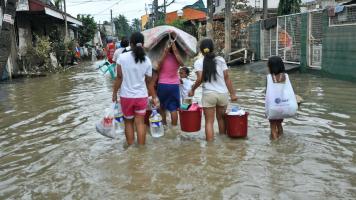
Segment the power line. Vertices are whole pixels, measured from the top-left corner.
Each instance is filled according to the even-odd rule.
[[[100,14],[107,11],[107,10],[111,8],[115,5],[118,4],[124,0],[119,0],[119,1],[113,4],[101,11],[95,14],[92,15],[94,16]]]

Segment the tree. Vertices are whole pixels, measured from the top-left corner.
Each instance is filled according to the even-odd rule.
[[[141,31],[141,23],[139,19],[137,18],[136,18],[132,20],[131,28],[131,32],[137,32]]]
[[[54,0],[53,3],[54,1],[54,5],[57,9],[61,9],[61,5],[63,1],[64,0]]]
[[[94,17],[93,17],[90,15],[80,15],[80,16],[79,20],[82,21],[83,24],[84,25],[79,28],[79,44],[82,46],[86,43],[92,40],[95,35],[97,28],[96,22],[94,21]]]
[[[170,25],[182,30],[183,30],[187,31],[185,29],[184,20],[183,19],[177,19],[173,21]]]
[[[123,37],[127,37],[130,33],[130,26],[126,17],[125,16],[120,14],[118,17],[116,17],[113,19],[115,26],[117,34],[117,35],[119,38]]]
[[[300,8],[301,0],[280,0],[278,8],[278,15],[287,15],[295,13],[299,13],[300,12]]]

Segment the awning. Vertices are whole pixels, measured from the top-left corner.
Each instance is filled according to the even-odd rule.
[[[56,18],[63,20],[65,20],[64,18],[64,14],[62,14],[62,13],[47,7],[45,7],[44,10],[45,10],[45,14],[49,15]],[[81,21],[77,20],[77,19],[72,17],[68,15],[67,16],[67,21],[71,23],[75,24],[79,26],[82,26],[83,25]]]

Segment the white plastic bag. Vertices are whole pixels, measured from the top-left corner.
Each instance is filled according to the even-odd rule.
[[[286,79],[285,83],[274,83],[272,79],[272,75],[270,73],[267,77],[267,86],[265,106],[267,118],[272,120],[275,119],[281,119],[293,117],[296,115],[298,107],[294,91],[290,82],[289,76],[285,73]]]
[[[115,119],[114,114],[115,104],[113,104],[110,108],[106,108],[104,117],[97,123],[96,124],[96,128],[97,132],[107,137],[115,139],[118,139],[119,135],[119,134],[116,133],[115,128]]]

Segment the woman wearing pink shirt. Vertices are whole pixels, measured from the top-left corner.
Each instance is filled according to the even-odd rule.
[[[179,87],[180,81],[178,73],[179,68],[183,63],[179,56],[177,48],[174,43],[165,50],[157,67],[153,72],[152,80],[150,86],[150,90],[152,95],[154,99],[158,96],[160,103],[160,113],[162,117],[162,120],[165,125],[167,124],[166,119],[166,111],[168,110],[171,115],[171,120],[172,126],[176,126],[178,121],[178,115],[177,111],[180,106],[180,92]],[[155,90],[154,92],[154,87],[158,80],[157,96]]]

